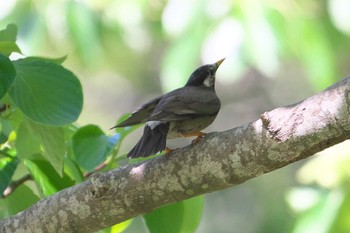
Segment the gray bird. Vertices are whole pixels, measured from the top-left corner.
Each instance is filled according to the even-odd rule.
[[[142,123],[146,123],[144,129],[142,137],[134,147],[127,155],[128,158],[146,157],[162,151],[166,148],[166,139],[184,137],[197,136],[197,140],[205,135],[200,131],[209,126],[215,119],[220,109],[221,105],[220,101],[215,91],[215,74],[218,68],[224,60],[223,58],[216,63],[202,66],[195,70],[191,75],[184,87],[179,88],[149,101],[136,109],[129,118],[112,128],[130,126]]]

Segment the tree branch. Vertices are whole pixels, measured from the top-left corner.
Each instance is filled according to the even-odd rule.
[[[287,165],[295,161],[303,159],[349,138],[350,134],[350,117],[349,113],[350,103],[350,76],[322,92],[296,104],[279,108],[263,114],[259,120],[224,132],[210,134],[198,144],[188,146],[173,152],[169,158],[162,156],[140,163],[128,165],[124,167],[106,172],[93,174],[90,179],[78,185],[64,190],[40,201],[27,210],[0,222],[0,232],[13,232],[21,230],[25,232],[57,232],[91,232],[121,222],[125,220],[151,211],[163,205],[176,202],[202,194],[211,192],[234,186],[252,178]]]

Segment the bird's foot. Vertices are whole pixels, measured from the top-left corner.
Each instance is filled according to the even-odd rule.
[[[165,153],[165,157],[168,158],[169,158],[171,153],[177,149],[178,148],[174,149],[171,149],[167,147],[166,146]]]
[[[201,141],[207,134],[208,133],[199,132],[194,135],[192,136],[198,136],[193,140],[192,140],[191,144],[195,144]]]

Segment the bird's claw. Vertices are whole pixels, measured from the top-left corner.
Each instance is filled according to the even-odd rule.
[[[177,149],[178,148],[174,149],[171,149],[167,147],[166,146],[165,153],[165,157],[168,158],[169,158],[171,153]]]
[[[191,144],[195,144],[201,141],[207,134],[202,132],[199,132],[197,136],[196,134],[197,138],[196,138],[193,140],[192,140]]]

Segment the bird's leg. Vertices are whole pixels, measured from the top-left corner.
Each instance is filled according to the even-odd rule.
[[[191,137],[195,136],[197,137],[193,140],[192,141],[191,143],[194,144],[198,143],[199,141],[207,135],[207,133],[205,133],[198,131],[200,132],[195,132],[186,134],[182,134],[183,137]]]
[[[165,157],[168,158],[170,157],[170,153],[171,153],[175,150],[177,149],[171,149],[167,147],[165,149]]]
[[[205,137],[207,134],[208,133],[198,132],[199,133],[195,136],[197,136],[194,140],[193,139],[191,143],[194,144],[195,144],[201,141],[201,139]]]

